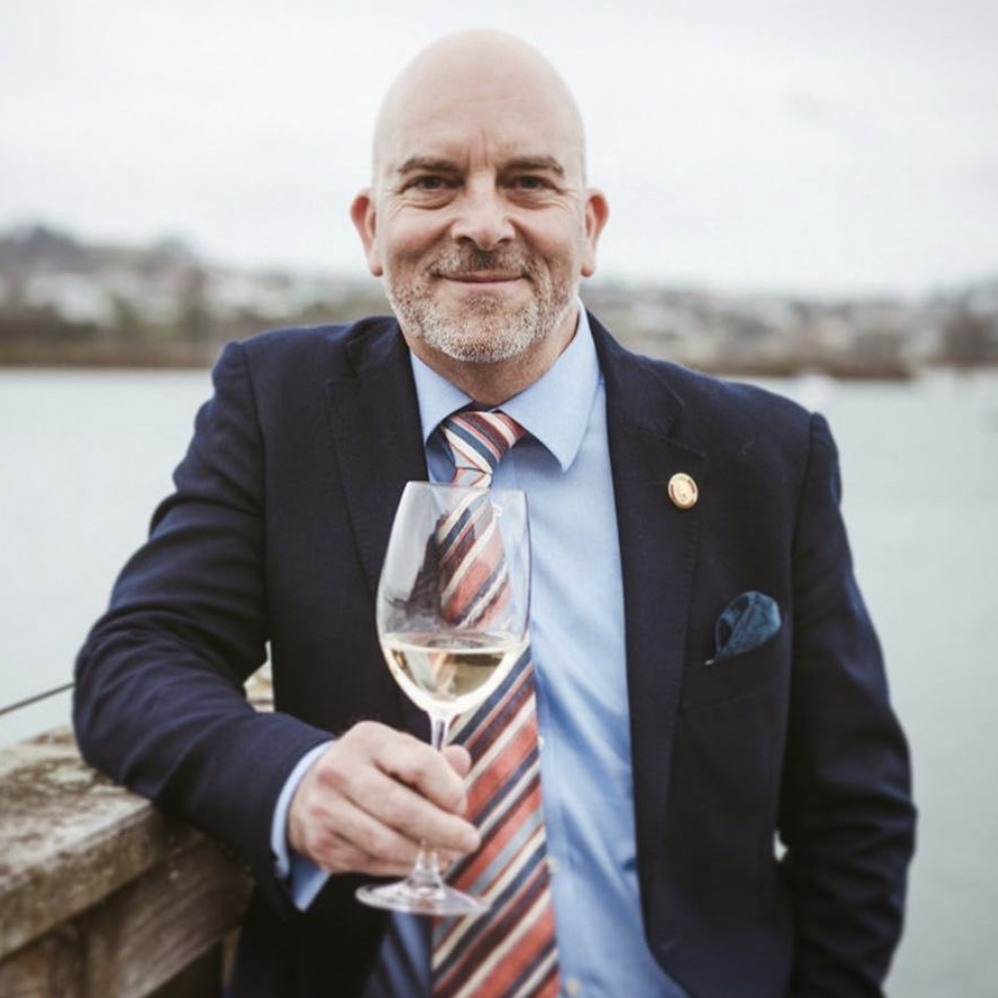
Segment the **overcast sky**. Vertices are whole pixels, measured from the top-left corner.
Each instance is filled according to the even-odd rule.
[[[391,76],[422,45],[450,29],[474,26],[504,27],[541,47],[576,91],[588,127],[591,180],[607,192],[613,212],[600,249],[601,273],[731,289],[915,294],[998,273],[998,6],[997,0],[619,0],[615,4],[571,0],[512,0],[496,5],[434,0],[0,0],[0,228],[35,220],[69,228],[84,237],[136,240],[179,235],[208,257],[224,261],[290,264],[363,274],[360,250],[346,211],[352,195],[367,182],[370,119]]]

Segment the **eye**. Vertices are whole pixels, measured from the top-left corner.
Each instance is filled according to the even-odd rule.
[[[405,185],[405,189],[411,191],[430,194],[442,192],[451,189],[454,185],[453,181],[446,177],[435,174],[425,174],[413,178]]]
[[[545,178],[534,175],[521,175],[514,179],[513,185],[519,189],[529,191],[538,191],[548,189],[551,185]]]

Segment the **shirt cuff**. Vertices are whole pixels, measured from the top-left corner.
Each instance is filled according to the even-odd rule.
[[[288,885],[294,906],[302,911],[306,910],[315,898],[330,875],[309,858],[291,850],[287,838],[287,820],[293,795],[308,769],[332,742],[328,741],[316,746],[302,757],[287,778],[276,803],[271,825],[271,847],[278,879]]]

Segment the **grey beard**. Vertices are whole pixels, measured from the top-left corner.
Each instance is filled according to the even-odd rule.
[[[389,302],[406,331],[433,349],[456,361],[471,363],[495,363],[505,361],[520,355],[549,336],[565,318],[574,303],[574,287],[561,294],[550,293],[509,314],[498,299],[491,296],[469,298],[467,321],[454,321],[440,313],[431,298],[409,287],[394,287],[385,279],[384,286]]]

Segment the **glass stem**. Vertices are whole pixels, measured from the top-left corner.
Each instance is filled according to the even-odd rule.
[[[443,883],[440,871],[438,855],[435,849],[428,849],[424,840],[421,845],[414,867],[408,879],[410,884],[417,889],[435,889],[443,887]],[[442,751],[445,737],[449,723],[449,719],[430,714],[431,728],[431,745],[437,751]]]
[[[431,730],[431,743],[434,749],[438,751],[442,751],[444,740],[449,724],[449,719],[430,714]]]

